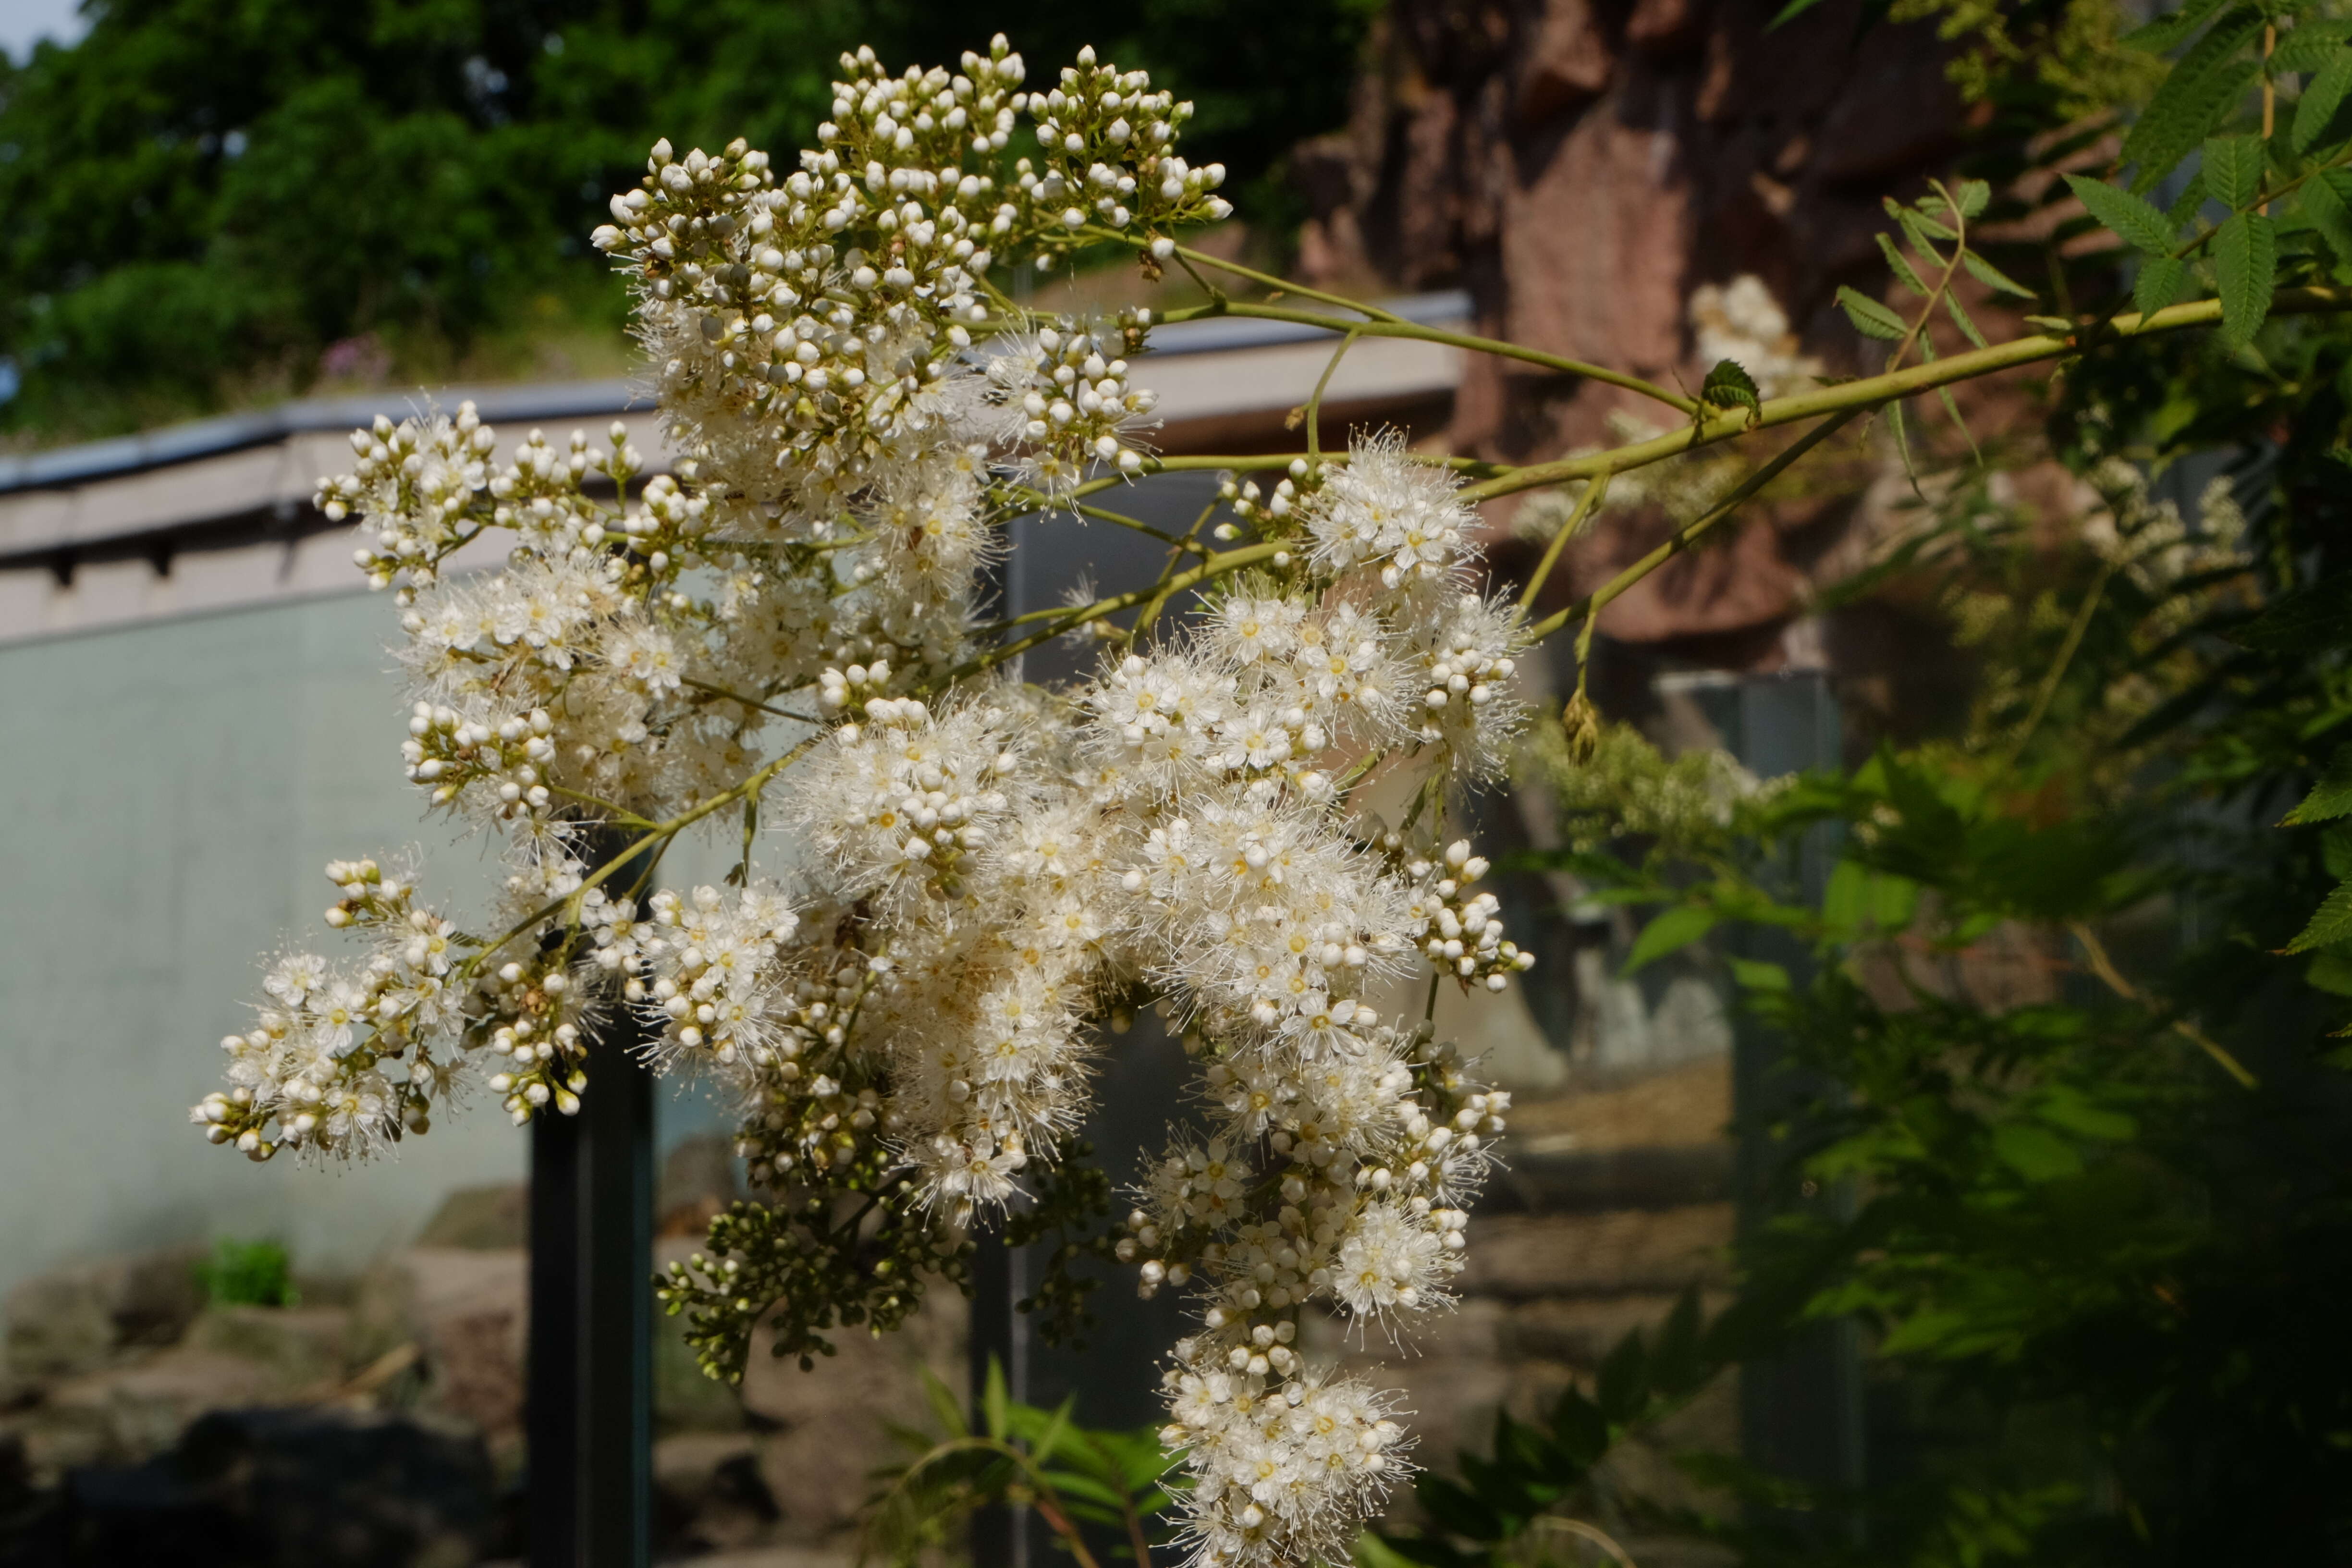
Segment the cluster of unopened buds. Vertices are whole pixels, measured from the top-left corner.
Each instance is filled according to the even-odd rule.
[[[1509,976],[1533,968],[1535,958],[1505,938],[1499,900],[1491,891],[1469,892],[1469,888],[1490,869],[1486,858],[1472,854],[1466,839],[1449,844],[1439,861],[1413,860],[1403,870],[1416,886],[1409,913],[1415,923],[1414,935],[1432,964],[1458,977],[1465,986],[1478,983],[1493,993],[1506,990]]]
[[[1087,464],[1097,461],[1129,478],[1142,471],[1145,455],[1125,437],[1158,405],[1155,392],[1131,386],[1123,343],[1107,342],[1066,319],[1058,325],[1039,327],[1032,342],[1005,349],[989,363],[990,374],[1016,425],[1013,438],[1036,449],[1034,474],[1042,489],[1055,490],[1081,478]]]
[[[1287,526],[1302,498],[1317,489],[1323,472],[1303,458],[1291,459],[1286,477],[1276,481],[1270,489],[1263,489],[1255,479],[1239,479],[1228,473],[1221,479],[1218,497],[1239,521],[1221,523],[1213,532],[1223,542],[1240,538],[1244,524],[1262,532],[1276,532]],[[1289,565],[1286,556],[1276,557],[1277,567]]]
[[[1465,638],[1457,637],[1443,649],[1428,669],[1429,685],[1423,696],[1423,706],[1433,712],[1465,701],[1471,708],[1483,708],[1495,700],[1500,688],[1516,673],[1516,661],[1508,655],[1482,650]]]
[[[503,1097],[502,1105],[518,1126],[527,1122],[535,1110],[551,1105],[565,1116],[576,1113],[587,1078],[582,1064],[587,1047],[582,1026],[587,1000],[581,982],[552,956],[536,956],[529,962],[509,961],[485,987],[490,1009],[485,1050],[506,1063],[489,1076],[487,1087]]]
[[[543,708],[502,720],[497,725],[465,718],[447,706],[420,701],[412,706],[408,739],[402,746],[410,782],[430,785],[433,805],[446,805],[477,780],[498,778],[495,792],[502,816],[545,810],[552,798],[540,773],[555,757],[551,717]]]
[[[1161,1253],[1164,1237],[1160,1227],[1142,1208],[1132,1210],[1125,1222],[1129,1234],[1118,1239],[1113,1250],[1119,1262],[1131,1264],[1141,1258],[1138,1275],[1138,1296],[1147,1300],[1155,1297],[1163,1285],[1181,1288],[1190,1281],[1192,1265],[1182,1259],[1169,1260]]]
[[[887,693],[891,672],[887,660],[877,659],[869,665],[850,664],[845,670],[830,667],[822,671],[818,683],[818,700],[827,710],[838,710]]]
[[[383,414],[350,437],[358,462],[352,474],[320,479],[313,502],[329,521],[341,522],[356,511],[364,514],[376,531],[373,543],[355,550],[354,561],[379,589],[405,574],[412,584],[432,581],[438,558],[478,530],[483,521],[478,498],[489,483],[488,460],[495,446],[495,431],[482,424],[474,405],[467,401],[446,428],[433,428],[415,420],[396,424]]]

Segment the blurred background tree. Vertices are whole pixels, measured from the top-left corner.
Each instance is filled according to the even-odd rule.
[[[634,181],[656,137],[719,146],[736,135],[788,151],[825,111],[840,51],[870,42],[887,60],[952,59],[1001,27],[1035,60],[1068,58],[1085,42],[1179,82],[1200,107],[1190,143],[1200,159],[1227,162],[1243,216],[1282,224],[1284,150],[1341,120],[1374,0],[1312,0],[1279,6],[1193,0],[1110,12],[1032,0],[971,15],[929,0],[373,0],[327,6],[292,0],[91,0],[78,44],[42,43],[22,65],[0,62],[0,198],[12,216],[0,244],[0,353],[13,362],[18,388],[0,422],[43,441],[110,433],[328,382],[621,370],[623,292],[584,243],[613,192]]]

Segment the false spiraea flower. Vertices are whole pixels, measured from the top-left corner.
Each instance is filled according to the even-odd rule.
[[[1476,882],[1486,864],[1441,829],[1454,787],[1495,771],[1517,727],[1517,619],[1484,595],[1454,480],[1387,437],[1226,489],[1228,552],[1188,542],[1197,611],[1118,624],[1149,593],[1070,608],[1044,635],[1091,628],[1112,645],[1090,677],[1055,691],[1007,679],[1012,632],[982,624],[981,587],[1012,517],[1144,471],[1150,313],[1048,321],[1013,308],[988,281],[992,268],[1115,239],[1164,260],[1171,229],[1223,216],[1219,170],[1175,153],[1191,106],[1087,54],[1042,93],[1002,39],[956,69],[887,74],[868,52],[845,58],[830,119],[787,171],[739,141],[712,154],[659,144],[594,241],[626,274],[675,464],[656,476],[617,426],[605,445],[534,431],[507,450],[470,406],[357,432],[355,472],[320,483],[320,508],[356,520],[361,570],[401,601],[412,712],[393,748],[428,806],[492,831],[509,847],[506,888],[480,919],[457,924],[371,862],[338,863],[330,921],[374,943],[357,965],[298,953],[270,968],[255,1027],[228,1040],[229,1085],[195,1110],[207,1137],[253,1155],[360,1156],[416,1131],[462,1082],[481,1082],[515,1121],[578,1110],[602,1031],[733,1093],[758,1201],[719,1216],[707,1254],[672,1269],[661,1291],[717,1375],[737,1374],[755,1327],[806,1359],[835,1323],[895,1326],[937,1277],[958,1279],[969,1231],[1063,1193],[1107,1025],[1150,999],[1185,1033],[1211,1131],[1171,1148],[1107,1243],[1145,1292],[1188,1287],[1203,1312],[1169,1371],[1170,1440],[1188,1451],[1195,1561],[1209,1565],[1333,1559],[1406,1464],[1391,1397],[1307,1363],[1301,1316],[1328,1310],[1393,1337],[1446,1307],[1466,1218],[1508,1104],[1415,1014],[1438,981],[1494,991],[1528,965]],[[698,828],[742,847],[730,886],[659,889],[660,852]],[[1414,803],[1405,828],[1375,825],[1361,799],[1373,785]],[[1025,117],[1035,152],[1003,161]]]

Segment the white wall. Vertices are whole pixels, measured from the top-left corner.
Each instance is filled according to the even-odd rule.
[[[291,940],[331,953],[341,942],[319,919],[335,896],[320,872],[327,859],[424,845],[435,850],[427,893],[473,893],[488,871],[480,840],[455,848],[399,773],[404,710],[384,648],[395,633],[390,599],[357,595],[0,647],[0,1288],[72,1258],[217,1235],[281,1237],[302,1268],[349,1267],[411,1236],[451,1188],[522,1177],[527,1144],[490,1102],[445,1120],[391,1160],[342,1172],[305,1168],[286,1158],[262,1167],[202,1142],[184,1110],[217,1081],[222,1035],[246,1026],[263,954]]]

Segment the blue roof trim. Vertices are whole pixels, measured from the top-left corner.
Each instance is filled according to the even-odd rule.
[[[473,401],[484,419],[494,424],[610,416],[646,405],[630,380],[609,380],[427,389],[297,400],[268,409],[202,419],[137,435],[0,458],[0,493],[67,487],[263,446],[302,433],[346,430],[366,425],[378,414]],[[1195,354],[1259,348],[1316,339],[1322,331],[1301,323],[1228,317],[1176,323],[1155,331],[1152,347],[1155,355]],[[1471,314],[1467,293],[1454,289],[1388,301],[1381,308],[1415,324],[1433,325],[1463,321]]]

